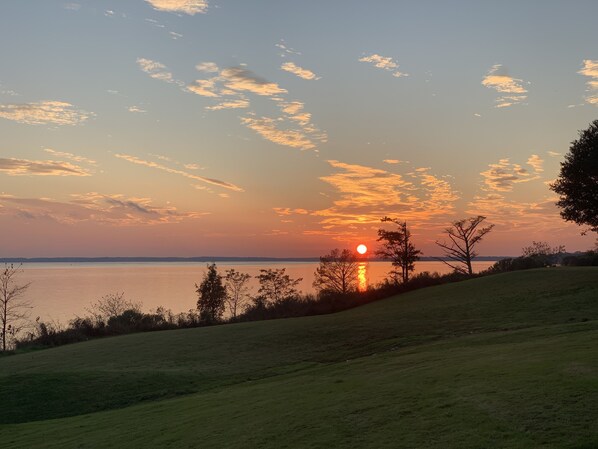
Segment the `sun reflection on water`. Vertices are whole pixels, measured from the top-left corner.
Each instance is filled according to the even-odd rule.
[[[367,263],[365,262],[360,262],[358,268],[358,291],[363,292],[367,290]]]

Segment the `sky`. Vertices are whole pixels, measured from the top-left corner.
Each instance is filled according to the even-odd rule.
[[[534,240],[564,246],[570,251],[590,249],[596,235],[581,236],[582,227],[561,220],[550,186],[571,143],[598,115],[598,1],[300,1],[156,0],[102,1],[9,0],[0,2],[0,136],[0,257],[121,256],[244,256],[311,257],[364,243],[374,250],[382,216],[407,220],[416,246],[428,257],[441,254],[435,243],[453,221],[481,214],[496,227],[479,246],[480,255],[517,255]]]

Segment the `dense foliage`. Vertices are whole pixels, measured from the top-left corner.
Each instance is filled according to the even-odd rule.
[[[587,129],[580,132],[579,139],[572,142],[568,153],[565,157],[565,161],[561,163],[561,171],[556,181],[551,185],[551,189],[561,196],[557,204],[561,209],[561,215],[565,220],[574,222],[580,225],[587,225],[594,231],[598,232],[598,120],[594,120]]]

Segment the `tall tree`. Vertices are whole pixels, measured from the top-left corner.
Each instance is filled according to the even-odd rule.
[[[345,294],[356,289],[358,277],[359,264],[356,256],[354,252],[347,249],[333,249],[329,254],[320,257],[320,263],[314,274],[315,277],[313,285],[320,293],[330,293]]]
[[[561,196],[557,204],[561,209],[561,216],[567,221],[572,221],[579,225],[588,225],[593,232],[598,232],[598,120],[594,120],[586,130],[580,131],[578,140],[573,141],[568,153],[565,157],[565,161],[561,163],[561,170],[558,178],[549,188]]]
[[[226,301],[230,313],[232,318],[236,317],[240,309],[245,303],[248,297],[249,288],[248,283],[251,278],[249,274],[236,271],[235,269],[226,270],[224,279],[227,292]]]
[[[394,283],[398,284],[400,279],[404,283],[408,282],[410,274],[415,269],[415,262],[419,260],[419,255],[423,253],[411,243],[411,233],[408,228],[406,221],[385,217],[380,220],[384,223],[392,223],[398,226],[396,230],[379,229],[377,242],[382,242],[382,246],[376,251],[376,254],[386,260],[390,260],[394,269],[389,273]]]
[[[493,229],[494,225],[490,225],[482,228],[478,228],[487,217],[479,216],[453,222],[451,227],[447,228],[445,231],[451,243],[435,241],[436,243],[444,252],[449,261],[439,259],[457,272],[469,274],[473,274],[472,261],[478,254],[474,250],[475,246]]]
[[[222,277],[218,272],[215,264],[211,264],[207,266],[207,271],[204,275],[200,285],[195,284],[197,293],[199,297],[197,303],[197,307],[200,317],[200,321],[209,324],[217,323],[221,318],[225,308],[226,290],[223,284]]]
[[[29,283],[19,285],[16,281],[16,277],[22,270],[18,267],[6,264],[4,268],[0,273],[0,313],[1,337],[2,351],[6,351],[10,344],[9,337],[14,338],[18,333],[27,323],[28,315],[27,311],[31,308],[30,302],[22,297],[30,285]]]
[[[258,296],[254,300],[257,306],[264,306],[270,303],[276,303],[298,295],[299,293],[297,286],[303,278],[293,279],[286,273],[286,268],[281,269],[261,269],[260,273],[257,277],[259,284]]]

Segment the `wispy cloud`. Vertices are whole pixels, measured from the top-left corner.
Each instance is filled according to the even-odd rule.
[[[275,83],[266,80],[257,76],[249,70],[242,67],[231,67],[222,70],[221,75],[224,79],[224,83],[226,87],[235,91],[246,92],[250,92],[259,95],[266,96],[270,96],[287,92],[287,90],[282,88]]]
[[[41,161],[10,158],[0,158],[0,171],[12,176],[30,175],[47,176],[90,176],[90,172],[82,167],[63,161]]]
[[[81,110],[75,109],[72,104],[66,102],[56,101],[42,101],[40,102],[17,104],[0,104],[0,118],[3,118],[25,124],[39,125],[44,124],[67,125],[75,125],[83,122],[94,114]]]
[[[138,106],[130,106],[129,108],[128,106],[128,111],[134,113],[146,113],[147,111]]]
[[[216,105],[212,106],[208,106],[204,109],[211,110],[237,109],[249,108],[249,101],[246,99],[237,99],[239,100],[224,101]]]
[[[119,194],[109,195],[92,192],[91,193],[71,195],[71,201],[60,201],[44,198],[21,198],[9,195],[0,195],[0,215],[6,215],[29,220],[49,220],[70,225],[86,222],[117,226],[146,225],[152,225],[168,223],[176,223],[189,219],[196,219],[208,214],[207,212],[180,212],[173,206],[154,206],[149,198],[129,198]]]
[[[541,177],[531,174],[528,170],[524,168],[519,164],[511,163],[509,159],[505,158],[494,164],[489,164],[489,169],[481,173],[484,180],[485,190],[490,191],[508,192],[513,189],[514,184],[535,180]],[[528,159],[528,164],[532,165],[537,174],[536,166],[541,169],[541,160],[534,158],[534,155]]]
[[[241,117],[241,123],[259,134],[265,139],[277,144],[305,150],[316,148],[316,144],[312,141],[308,135],[300,130],[292,129],[281,129],[277,126],[280,120],[266,117],[257,118],[251,117]]]
[[[159,62],[150,59],[142,58],[137,58],[137,63],[141,70],[146,73],[152,78],[167,82],[168,83],[173,83],[182,86],[185,84],[175,79],[172,74],[165,65]]]
[[[527,97],[526,93],[528,92],[524,85],[524,80],[514,78],[508,74],[505,68],[500,64],[495,64],[489,71],[482,81],[482,85],[492,89],[501,94],[496,100],[496,104],[495,107],[500,108],[508,107],[523,102]]]
[[[553,151],[548,151],[547,154],[552,157],[558,157],[562,155],[561,153]]]
[[[196,69],[201,72],[210,73],[215,73],[219,72],[219,68],[217,64],[213,62],[202,62],[196,65]]]
[[[296,55],[301,55],[301,53],[295,50],[287,45],[286,44],[284,40],[282,40],[278,43],[274,45],[281,50],[280,57],[284,57],[289,54]]]
[[[209,5],[207,0],[146,0],[155,10],[187,14],[190,15],[194,15],[198,13],[203,14],[207,13],[208,7]]]
[[[587,86],[588,95],[586,97],[586,102],[589,104],[598,105],[598,60],[583,60],[583,67],[578,73],[583,75],[589,78],[586,84]]]
[[[68,159],[80,163],[86,163],[92,165],[96,165],[97,163],[96,161],[85,157],[73,154],[73,153],[58,151],[49,148],[45,148],[44,151],[54,156]]]
[[[389,164],[398,164],[402,162],[401,160],[395,159],[386,159],[382,162]]]
[[[280,69],[289,72],[303,79],[308,80],[314,80],[321,79],[311,71],[298,66],[292,62],[286,62],[281,65]]]
[[[399,65],[392,57],[388,57],[382,56],[378,54],[370,54],[372,55],[360,57],[359,61],[362,62],[371,63],[374,67],[382,69],[388,71],[392,72],[393,76],[398,77],[408,76],[408,74],[398,71]]]
[[[116,157],[138,165],[144,166],[164,171],[168,173],[174,174],[204,183],[216,186],[235,191],[242,192],[243,189],[231,183],[212,178],[203,177],[177,169],[176,169],[151,161],[144,160],[131,155],[123,154],[115,154]]]
[[[527,163],[528,165],[532,166],[534,170],[536,173],[540,173],[544,171],[543,166],[544,160],[540,158],[540,156],[533,154],[528,158]]]

